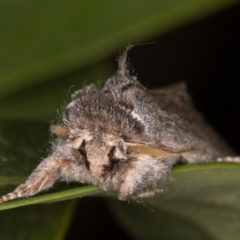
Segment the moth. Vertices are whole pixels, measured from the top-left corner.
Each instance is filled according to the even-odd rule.
[[[159,89],[148,90],[138,81],[136,77],[131,75],[127,62],[128,47],[120,56],[118,69],[115,74],[102,85],[90,84],[72,94],[71,101],[63,110],[61,123],[51,126],[50,130],[57,136],[52,144],[52,151],[37,167],[23,184],[19,185],[14,191],[0,198],[0,202],[34,195],[49,188],[58,180],[69,182],[74,181],[82,183],[98,185],[103,190],[115,193],[120,201],[132,198],[150,197],[159,192],[159,186],[167,176],[173,165],[179,162],[190,163],[217,161],[239,161],[238,157],[232,158],[233,152],[216,132],[206,122],[202,115],[196,111],[190,97],[186,92],[186,85],[182,83]]]

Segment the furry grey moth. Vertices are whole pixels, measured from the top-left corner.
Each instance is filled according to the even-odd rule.
[[[159,185],[167,176],[173,165],[178,162],[191,163],[217,161],[231,161],[240,162],[239,157],[232,158],[233,152],[221,138],[196,110],[189,96],[183,83],[159,89],[148,90],[141,85],[135,76],[131,76],[127,64],[127,53],[130,47],[128,47],[119,58],[119,66],[117,72],[101,86],[93,84],[86,86],[72,94],[71,101],[65,108],[62,114],[62,120],[60,124],[51,126],[50,130],[57,136],[52,144],[52,152],[37,167],[24,183],[19,186],[12,192],[0,198],[0,202],[34,195],[41,191],[50,188],[57,180],[68,181],[99,185],[102,190],[113,192],[117,194],[118,199],[125,200],[130,198],[147,197],[152,196],[159,191]]]

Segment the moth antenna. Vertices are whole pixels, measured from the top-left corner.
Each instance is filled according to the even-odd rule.
[[[165,157],[169,157],[175,155],[179,154],[178,153],[174,153],[163,149],[151,146],[139,144],[132,144],[128,143],[127,146],[128,146],[128,150],[135,153],[148,155],[158,157],[156,156]]]
[[[173,152],[157,147],[146,145],[141,144],[137,144],[127,143],[128,149],[129,150],[132,152],[142,154],[149,155],[155,157],[168,157],[176,155],[178,155],[182,154],[186,152],[194,152],[198,150],[192,150],[192,149],[179,152]]]

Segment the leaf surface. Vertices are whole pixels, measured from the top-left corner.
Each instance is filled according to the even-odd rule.
[[[108,201],[114,214],[124,229],[137,239],[217,239],[221,240],[232,239],[237,239],[240,235],[240,164],[228,163],[208,163],[196,165],[180,166],[172,170],[171,176],[162,186],[163,192],[151,198],[144,199],[138,203],[131,202],[131,204],[114,201]]]

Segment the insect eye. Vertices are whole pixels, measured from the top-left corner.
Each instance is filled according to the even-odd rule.
[[[86,150],[85,149],[86,142],[84,139],[80,146],[78,150],[83,157],[87,158]]]

